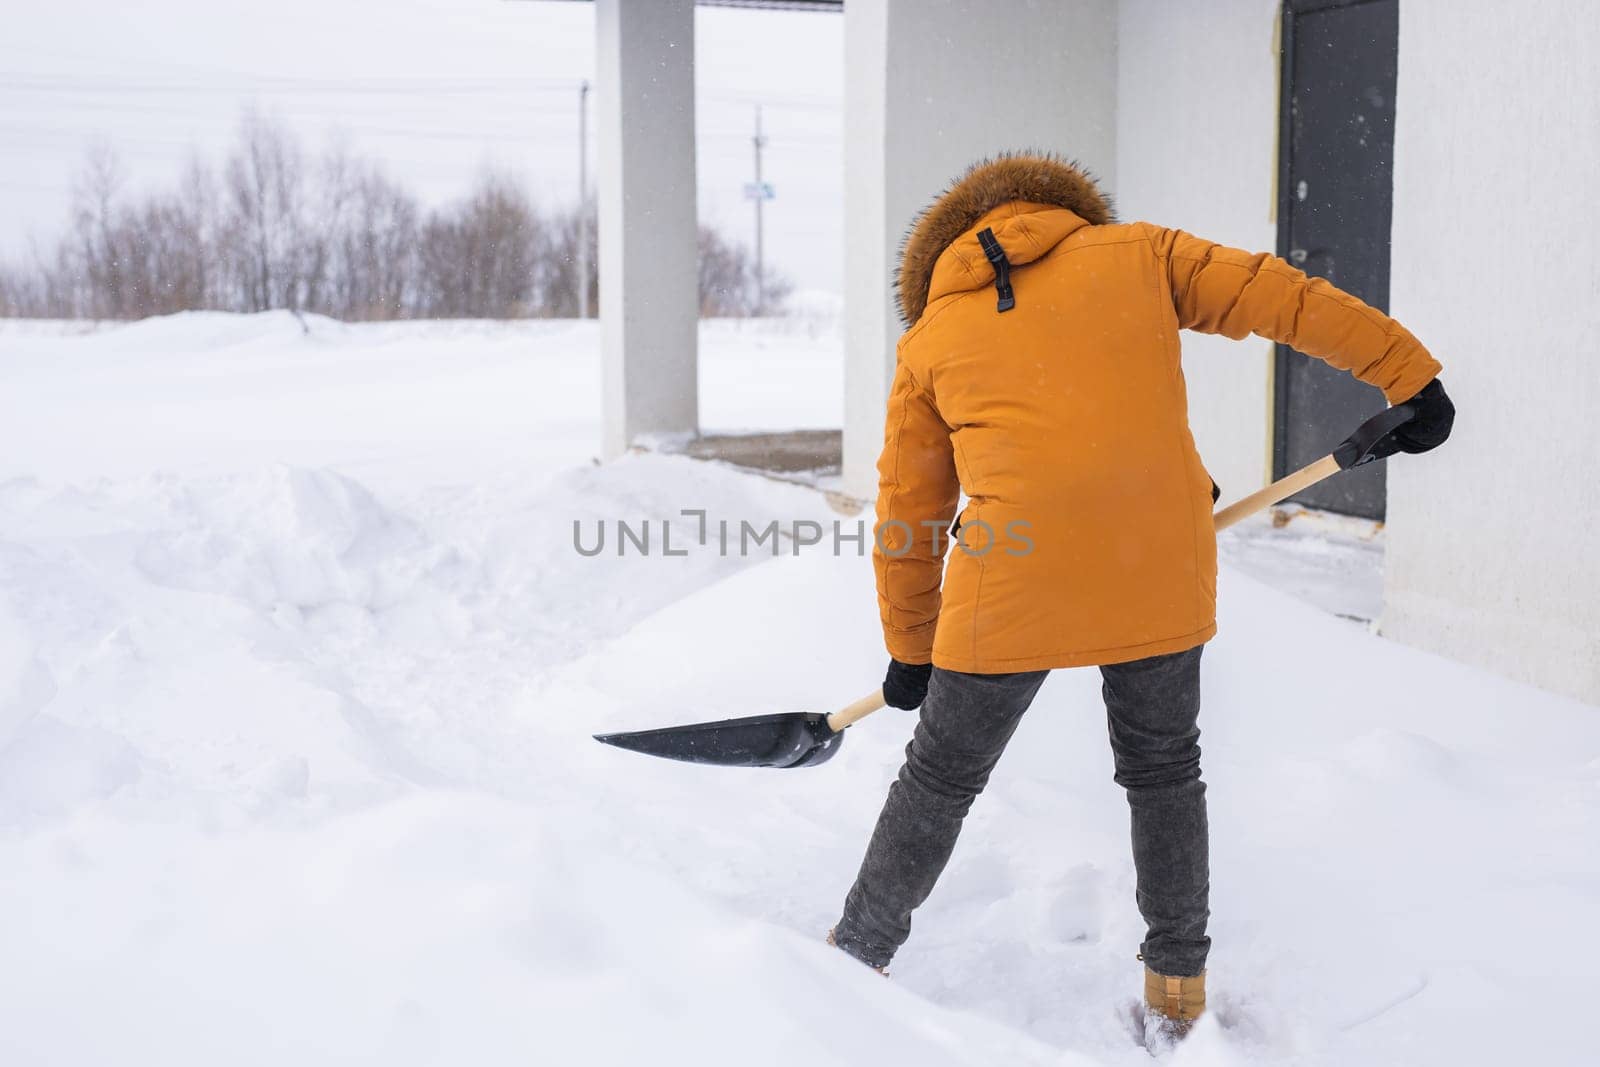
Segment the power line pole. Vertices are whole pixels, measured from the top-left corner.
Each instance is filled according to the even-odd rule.
[[[586,80],[582,80],[579,91],[579,207],[577,265],[578,316],[582,319],[588,318],[590,306],[589,224],[589,192],[587,170],[587,103],[591,84]]]
[[[760,104],[755,107],[755,129],[753,139],[754,154],[755,218],[756,296],[756,314],[765,312],[765,294],[763,216],[765,193],[762,172],[762,153],[766,140],[762,131],[762,112]]]

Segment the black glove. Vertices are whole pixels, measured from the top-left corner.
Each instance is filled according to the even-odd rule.
[[[1413,408],[1414,413],[1412,418],[1373,447],[1371,455],[1375,459],[1381,459],[1401,451],[1413,454],[1423,453],[1439,446],[1450,436],[1456,409],[1439,381],[1436,377],[1413,397],[1405,402]]]
[[[916,709],[924,702],[933,664],[912,665],[891,659],[882,688],[887,705],[904,710]]]

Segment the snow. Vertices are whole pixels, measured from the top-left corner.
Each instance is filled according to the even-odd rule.
[[[1385,553],[1382,523],[1309,509],[1290,502],[1255,520],[1242,523],[1218,538],[1221,559],[1251,577],[1310,602],[1331,613],[1364,623],[1379,618],[1383,604],[1383,578]]]
[[[832,763],[792,773],[679,766],[594,744],[593,732],[788,709],[833,709],[873,688],[883,667],[868,562],[851,550],[729,556],[695,545],[686,557],[578,555],[571,524],[671,519],[703,507],[711,520],[851,522],[812,490],[674,456],[639,454],[598,465],[597,336],[590,323],[347,325],[288,316],[189,315],[110,329],[0,322],[0,977],[0,1061],[7,1064],[850,1063],[1147,1064],[1125,1021],[1140,975],[1124,800],[1112,782],[1094,671],[1057,672],[1029,713],[887,982],[823,945],[911,728],[912,716],[888,709],[856,726]],[[1589,707],[1399,646],[1224,565],[1220,633],[1205,655],[1205,755],[1214,839],[1212,1015],[1169,1059],[1174,1064],[1578,1063],[1593,1045],[1572,1000],[1600,943],[1590,915],[1600,893],[1600,717]],[[707,323],[701,405],[717,429],[838,424],[837,337],[813,325]]]

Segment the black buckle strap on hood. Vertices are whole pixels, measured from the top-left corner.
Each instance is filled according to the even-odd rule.
[[[908,328],[921,318],[929,299],[936,264],[943,252],[979,224],[984,215],[997,207],[1014,202],[1063,208],[1079,216],[1089,225],[1104,225],[1114,220],[1111,205],[1084,168],[1043,152],[1015,152],[979,162],[967,170],[918,215],[900,250],[895,289],[902,324]]]
[[[1005,252],[989,227],[978,232],[977,237],[985,255],[995,271],[995,285],[998,297],[997,312],[1006,312],[1015,306],[1014,294],[1010,280],[1010,264]]]

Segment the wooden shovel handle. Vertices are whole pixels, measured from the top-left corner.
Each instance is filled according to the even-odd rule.
[[[1215,513],[1214,528],[1219,532],[1260,511],[1275,504],[1339,471],[1341,467],[1333,454],[1329,454]]]
[[[1415,417],[1416,411],[1413,403],[1407,402],[1389,407],[1366,420],[1329,454],[1216,513],[1214,517],[1214,529],[1221,531],[1251,515],[1313,485],[1331,475],[1382,458],[1375,450]],[[1391,447],[1384,455],[1394,452]]]
[[[1318,482],[1342,469],[1334,455],[1330,454],[1214,513],[1215,530],[1220,531]],[[885,699],[880,688],[828,716],[828,728],[837,733],[885,706]]]
[[[886,701],[880,688],[828,716],[827,721],[829,727],[833,732],[837,733],[870,714],[886,706]]]

